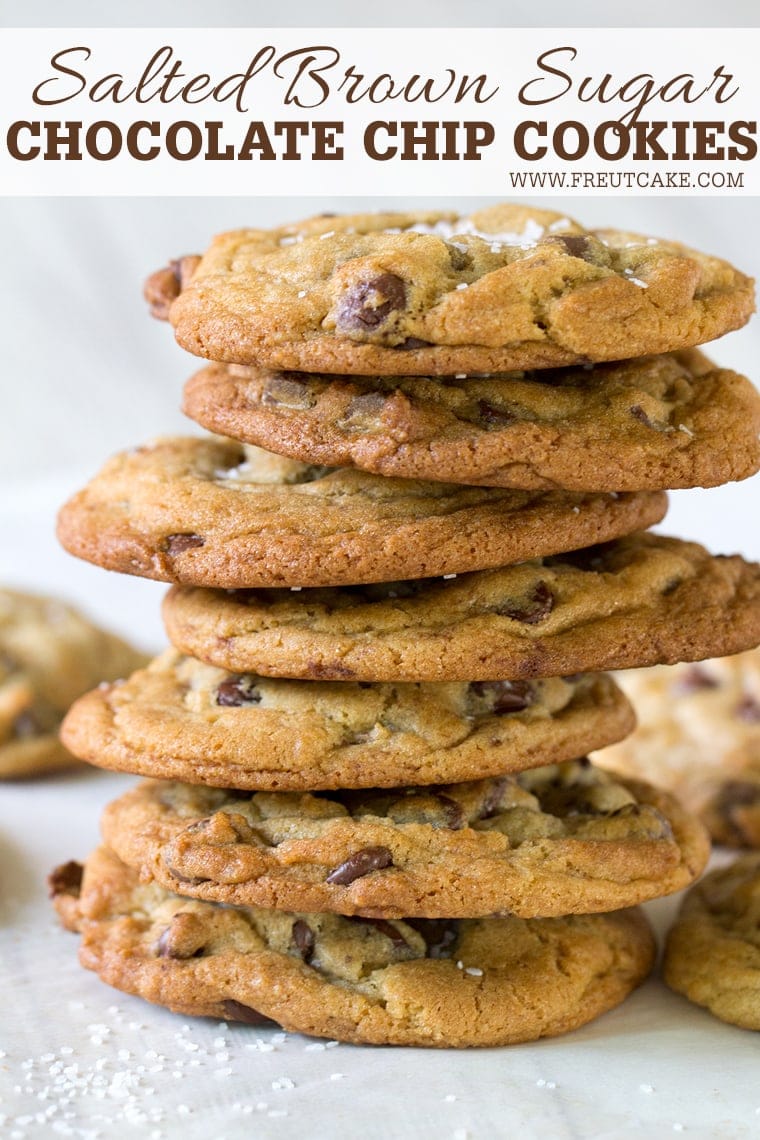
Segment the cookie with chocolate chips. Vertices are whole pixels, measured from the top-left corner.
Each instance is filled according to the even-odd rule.
[[[696,659],[745,650],[760,641],[760,567],[737,557],[712,556],[699,545],[659,535],[638,534],[585,550],[461,576],[328,590],[227,592],[184,588],[171,590],[164,604],[164,618],[170,639],[178,648],[223,668],[292,677],[355,680],[483,680],[567,675],[583,670],[601,670]]]
[[[632,736],[595,756],[599,763],[622,774],[651,781],[677,795],[689,809],[702,817],[715,841],[731,847],[760,847],[760,648],[729,657],[704,661],[697,665],[678,665],[621,673],[618,679],[639,712],[639,726]]]
[[[631,709],[609,677],[589,675],[542,680],[433,684],[374,684],[286,680],[224,671],[170,651],[123,683],[100,687],[77,702],[65,721],[62,734],[69,748],[81,758],[104,767],[192,783],[273,791],[448,782],[475,778],[571,758],[622,738],[634,725]]]
[[[182,894],[219,902],[385,918],[418,917],[475,917],[503,913],[528,918],[606,911],[629,906],[684,888],[704,869],[710,846],[704,828],[670,797],[644,784],[611,777],[586,761],[569,762],[466,783],[380,790],[245,794],[176,783],[146,781],[107,807],[101,823],[105,842],[131,867]]]
[[[435,375],[555,367],[659,353],[703,343],[744,324],[753,310],[752,281],[727,263],[674,243],[614,230],[589,230],[559,213],[505,203],[480,210],[467,217],[429,211],[319,217],[270,230],[243,229],[219,235],[197,264],[187,259],[150,277],[145,291],[154,314],[168,317],[181,346],[216,361],[319,372],[376,375]]]
[[[712,871],[687,894],[678,917],[668,936],[664,960],[664,977],[670,987],[722,1020],[746,1029],[760,1030],[760,852],[743,855],[731,865]]]
[[[211,365],[192,378],[185,388],[184,411],[206,428],[305,461],[353,467],[388,476],[518,488],[622,491],[716,485],[750,476],[760,467],[760,396],[748,380],[733,372],[715,367],[696,349],[677,353],[588,367],[483,377],[340,377],[239,366]]]
[[[77,759],[59,741],[58,731],[63,717],[72,702],[84,692],[102,680],[110,681],[128,674],[145,663],[145,657],[122,640],[93,624],[77,610],[59,599],[2,589],[0,593],[0,778],[20,778],[44,774],[74,765]]]
[[[390,479],[365,473],[312,466],[229,441],[210,438],[170,438],[114,457],[90,483],[60,510],[58,538],[71,553],[109,569],[170,582],[223,587],[317,586],[431,576],[470,570],[570,549],[618,536],[660,520],[667,509],[663,493],[606,494],[520,491]]]
[[[65,926],[81,933],[80,962],[110,985],[185,1015],[206,1016],[260,1026],[276,1022],[288,1031],[361,1044],[453,1047],[506,1045],[570,1031],[620,1003],[650,973],[656,948],[650,926],[638,911],[527,921],[512,917],[442,922],[434,920],[362,920],[327,914],[291,913],[254,908],[234,908],[182,898],[140,880],[109,851],[100,848],[87,861],[79,894],[63,893],[53,899]]]

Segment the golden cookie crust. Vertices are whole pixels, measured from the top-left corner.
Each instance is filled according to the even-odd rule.
[[[475,378],[349,377],[275,371],[261,367],[211,365],[190,379],[185,389],[183,411],[207,429],[308,462],[354,467],[387,476],[528,489],[631,491],[717,485],[753,475],[760,466],[760,396],[748,380],[734,372],[714,367],[698,350],[588,367]]]
[[[272,791],[448,782],[471,779],[568,759],[623,737],[634,725],[632,710],[609,677],[588,675],[528,682],[370,685],[273,679],[229,673],[170,651],[123,683],[98,688],[74,704],[61,731],[68,746],[78,757],[104,767],[192,783]]]
[[[171,438],[115,456],[92,481],[61,509],[57,533],[66,550],[105,568],[170,582],[221,587],[319,586],[439,575],[501,564],[527,557],[582,546],[658,522],[666,510],[666,497],[657,491],[629,494],[574,494],[473,488],[437,483],[387,479],[361,472],[314,467],[232,442],[211,438]]]
[[[81,888],[74,864],[53,875],[54,902],[65,926],[82,934],[80,961],[110,985],[181,1013],[261,1024],[270,1018],[289,1031],[361,1044],[455,1047],[507,1045],[571,1031],[618,1004],[650,973],[656,951],[651,929],[640,911],[528,921],[508,917],[448,923],[369,923],[332,915],[289,914],[253,908],[232,908],[180,898],[153,884],[143,884],[106,849],[99,849],[88,859]]]
[[[684,664],[621,673],[617,679],[640,713],[638,729],[625,740],[596,754],[594,758],[604,766],[628,776],[649,780],[674,793],[692,811],[700,816],[716,842],[733,847],[760,848],[760,649],[755,649],[732,656],[705,661],[697,666]]]
[[[76,759],[59,741],[58,730],[63,717],[73,700],[103,679],[110,681],[127,675],[144,664],[146,657],[119,638],[95,625],[75,608],[59,599],[2,588],[0,592],[0,779],[22,778],[50,773],[76,764]]]
[[[509,914],[529,918],[612,911],[683,889],[705,868],[710,844],[703,827],[667,795],[641,783],[614,779],[583,760],[500,777],[453,785],[379,791],[310,794],[257,793],[252,796],[177,783],[145,782],[106,808],[102,822],[104,840],[128,865],[172,890],[208,901],[384,918],[420,917],[443,918]]]
[[[664,961],[664,976],[668,985],[722,1020],[746,1029],[760,1030],[760,851],[742,856],[731,865],[711,872],[687,894],[676,922],[668,936]]]
[[[163,613],[169,638],[179,649],[229,670],[296,677],[353,680],[479,680],[567,675],[576,672],[691,660],[744,650],[760,641],[760,567],[737,556],[711,556],[701,545],[643,532],[586,550],[452,578],[373,585],[358,589],[233,592],[174,588],[165,599]]]
[[[191,257],[150,277],[145,292],[156,316],[168,316],[180,344],[192,353],[220,361],[308,371],[388,375],[432,375],[554,367],[664,352],[705,342],[745,323],[754,307],[752,281],[725,262],[673,243],[615,230],[587,230],[562,214],[504,203],[463,217],[430,211],[319,217],[269,230],[243,229],[219,235],[199,262]]]

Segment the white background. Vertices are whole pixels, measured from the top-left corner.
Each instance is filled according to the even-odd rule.
[[[82,1083],[59,1123],[63,1135],[212,1140],[315,1138],[329,1140],[491,1140],[514,1135],[545,1140],[663,1140],[679,1133],[702,1140],[754,1137],[760,1132],[759,1037],[721,1025],[652,981],[622,1009],[574,1035],[532,1046],[465,1054],[350,1048],[314,1052],[297,1036],[260,1053],[255,1030],[237,1027],[225,1035],[229,1060],[222,1060],[217,1027],[197,1022],[185,1034],[199,1050],[188,1052],[179,1039],[187,1022],[110,991],[75,965],[75,938],[57,931],[44,898],[43,872],[56,861],[83,856],[96,839],[98,808],[130,780],[94,774],[54,782],[0,787],[0,1053],[0,1134],[15,1140],[45,1140],[58,1133],[33,1118],[57,1098],[39,1099],[50,1079],[50,1052],[78,1065]],[[139,293],[143,277],[170,257],[200,249],[217,229],[295,218],[335,206],[326,198],[250,199],[7,200],[0,207],[0,332],[4,351],[0,449],[0,580],[63,593],[150,648],[163,642],[157,614],[162,586],[103,572],[65,556],[52,539],[54,508],[113,452],[159,434],[193,429],[177,412],[182,383],[197,365],[174,345],[169,327],[149,319]],[[727,257],[749,273],[760,274],[756,200],[627,198],[541,200],[587,221],[671,236]],[[249,3],[164,2],[37,4],[2,4],[6,24],[55,24],[88,25],[312,24],[313,4],[283,3],[271,19],[271,6]],[[758,480],[717,490],[676,493],[666,529],[725,550],[760,556]],[[381,12],[351,3],[326,3],[320,11],[326,24],[536,24],[536,3],[385,2]],[[572,5],[578,24],[755,24],[756,5],[693,1],[689,4]],[[759,321],[707,350],[718,362],[758,376]],[[539,12],[547,25],[568,22],[568,5],[545,0]],[[468,208],[479,201],[441,198],[434,205]],[[341,209],[367,209],[372,198],[341,201]],[[133,1088],[118,1096],[119,1073],[132,1074]],[[101,1062],[108,1092],[93,1091]],[[666,922],[673,907],[669,900],[653,909]],[[395,198],[393,205],[414,205],[414,198]],[[138,1065],[161,1070],[136,1076]]]

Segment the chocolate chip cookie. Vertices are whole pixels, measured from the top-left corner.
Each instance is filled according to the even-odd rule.
[[[229,673],[170,651],[125,682],[100,687],[77,702],[64,722],[63,737],[74,754],[100,766],[188,782],[271,791],[449,782],[480,777],[568,759],[623,737],[635,724],[629,704],[609,677],[588,675],[532,681],[431,684],[365,684],[283,680]]]
[[[743,650],[760,642],[760,567],[737,557],[712,556],[699,545],[657,535],[637,534],[610,543],[567,554],[457,577],[324,590],[231,592],[174,588],[164,602],[164,618],[171,641],[185,651],[228,670],[309,678],[356,680],[483,680],[565,675],[588,669],[599,670],[696,659]]]
[[[733,864],[710,873],[688,893],[677,920],[668,937],[664,962],[664,976],[668,985],[691,1001],[708,1009],[718,1018],[746,1029],[760,1030],[760,853],[754,852],[740,858]]]
[[[688,808],[701,816],[716,842],[737,847],[760,847],[760,649],[733,656],[705,661],[698,665],[678,665],[620,673],[619,680],[640,714],[638,730],[624,741],[603,751],[596,757],[601,764],[623,774],[649,780],[677,795]]]
[[[206,428],[308,462],[350,466],[388,476],[518,488],[621,491],[717,485],[754,474],[760,466],[760,396],[745,377],[714,366],[696,349],[604,365],[474,378],[340,377],[239,366],[211,365],[191,379],[185,389],[184,410]]]
[[[431,576],[481,568],[582,546],[658,522],[667,508],[664,494],[656,492],[625,494],[577,494],[472,488],[439,483],[387,479],[357,471],[324,469],[220,439],[174,438],[115,456],[95,479],[64,506],[59,517],[58,538],[71,553],[109,569],[171,582],[222,587],[318,586]]]
[[[430,211],[319,217],[270,230],[242,229],[218,236],[202,259],[186,258],[151,276],[144,291],[154,313],[171,321],[180,344],[194,354],[229,363],[255,363],[280,369],[377,375],[442,375],[551,367],[645,355],[701,344],[744,324],[753,310],[752,281],[726,263],[675,243],[615,230],[588,230],[560,213],[506,204],[476,211],[468,217]]]
[[[460,784],[311,794],[261,792],[251,795],[184,784],[146,781],[106,808],[102,822],[104,840],[128,865],[172,890],[208,901],[384,918],[421,917],[479,917],[501,913],[528,918],[608,911],[629,906],[684,888],[704,869],[710,845],[703,827],[666,794],[641,783],[614,778],[584,761],[571,762]]]
[[[0,589],[0,779],[34,776],[71,766],[77,761],[59,740],[58,731],[62,718],[72,701],[100,681],[126,676],[145,662],[144,656],[120,639],[96,626],[74,608],[59,599],[30,594],[8,589]]]
[[[53,879],[54,904],[67,928],[81,932],[80,962],[110,985],[181,1013],[262,1025],[274,1021],[289,1031],[357,1043],[452,1047],[505,1045],[568,1032],[620,1003],[645,978],[653,965],[655,946],[649,925],[639,911],[528,921],[512,917],[441,922],[435,920],[389,921],[226,907],[177,897],[152,884],[145,883],[103,848],[92,855],[84,869],[72,863]]]

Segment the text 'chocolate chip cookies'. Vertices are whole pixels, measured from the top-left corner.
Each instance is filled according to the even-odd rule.
[[[182,345],[213,362],[185,388],[185,410],[223,438],[161,440],[117,457],[60,512],[59,535],[70,551],[106,568],[174,583],[163,612],[173,649],[119,683],[102,686],[74,703],[62,731],[68,748],[91,763],[149,777],[106,808],[101,825],[107,848],[58,870],[50,885],[63,923],[82,934],[81,962],[110,984],[176,1010],[362,1043],[458,1046],[508,1044],[574,1029],[622,1001],[651,969],[654,940],[636,904],[689,886],[707,862],[709,844],[702,824],[657,785],[613,776],[583,759],[632,731],[631,707],[604,670],[710,657],[748,649],[760,639],[760,569],[737,556],[716,558],[695,544],[645,533],[666,512],[664,489],[746,479],[760,466],[758,397],[748,380],[713,365],[692,348],[746,322],[753,308],[752,282],[724,262],[673,243],[610,230],[591,232],[559,213],[504,205],[463,217],[430,212],[319,218],[271,231],[243,230],[217,238],[204,257],[185,257],[151,277],[145,289],[154,314],[170,320]]]

